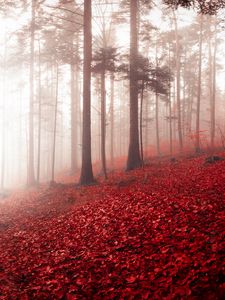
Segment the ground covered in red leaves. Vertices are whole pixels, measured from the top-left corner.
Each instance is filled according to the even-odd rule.
[[[0,204],[0,299],[155,299],[224,299],[225,293],[225,204],[225,160],[206,165],[204,157],[179,160],[175,162],[166,161],[162,163],[155,161],[143,169],[125,173],[118,173],[111,176],[109,180],[90,187],[79,187],[59,185],[53,188],[18,193]]]

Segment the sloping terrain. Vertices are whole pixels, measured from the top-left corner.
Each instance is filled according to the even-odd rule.
[[[225,289],[225,161],[219,161],[211,164],[205,162],[205,156],[172,162],[152,162],[146,168],[126,173],[118,172],[110,177],[109,181],[101,182],[97,186],[77,187],[71,185],[58,185],[53,188],[18,193],[0,204],[0,299],[172,299],[224,299]]]

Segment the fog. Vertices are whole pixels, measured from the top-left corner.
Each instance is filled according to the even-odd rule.
[[[77,1],[33,1],[33,20],[31,12],[31,0],[24,8],[22,4],[3,7],[0,17],[1,32],[0,53],[0,169],[1,190],[10,189],[35,184],[58,181],[64,176],[79,175],[82,163],[83,95],[83,21],[83,5]],[[138,84],[138,125],[141,156],[144,162],[154,156],[170,156],[190,152],[210,151],[218,147],[225,147],[225,128],[224,49],[225,45],[224,24],[224,10],[215,15],[200,15],[196,10],[180,8],[176,11],[156,0],[150,9],[141,9],[138,18],[138,54],[136,61],[136,80]],[[91,89],[91,151],[94,175],[105,174],[117,168],[125,168],[130,140],[129,77],[130,34],[129,13],[128,7],[120,1],[97,1],[92,1],[92,66]],[[103,159],[106,155],[105,170]],[[103,68],[105,78],[103,83]]]

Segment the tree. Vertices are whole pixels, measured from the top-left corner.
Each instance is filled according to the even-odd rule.
[[[38,55],[39,59],[38,64],[38,140],[37,159],[37,176],[36,181],[38,186],[40,182],[40,178],[41,152],[41,139],[42,121],[42,103],[41,84],[41,55],[40,38],[38,41]]]
[[[83,48],[83,80],[83,121],[82,144],[82,162],[80,180],[80,184],[83,185],[90,184],[94,182],[92,167],[91,154],[91,71],[92,49],[92,30],[91,26],[92,10],[92,3],[88,0],[84,0],[84,20],[83,31],[84,35]]]
[[[210,90],[211,88],[210,95],[210,122],[211,126],[210,133],[210,138],[211,148],[213,151],[215,140],[215,124],[216,116],[215,118],[216,112],[216,104],[215,106],[216,98],[216,58],[218,45],[217,36],[217,24],[215,19],[215,17],[213,21],[214,29],[214,33],[213,31],[214,39],[214,50],[212,55],[211,44],[212,35],[210,27],[209,45],[210,55],[209,59],[210,67]],[[211,21],[210,24],[211,26]]]
[[[180,6],[182,6],[188,8],[192,7],[197,8],[199,12],[206,14],[213,14],[217,13],[218,10],[225,7],[225,0],[212,0],[208,1],[202,0],[164,0],[164,2],[168,5],[174,7],[172,8],[177,8]]]
[[[79,79],[79,60],[80,62],[79,53],[79,36],[77,33],[75,36],[75,45],[73,45],[73,41],[74,37],[72,34],[72,45],[71,47],[72,53],[70,53],[71,60],[70,65],[71,83],[70,81],[71,97],[71,173],[73,174],[78,168],[78,117],[80,110],[80,100]]]
[[[107,179],[106,162],[105,146],[106,132],[106,87],[105,89],[106,82],[105,84],[106,78],[106,73],[108,70],[111,74],[116,71],[115,70],[115,65],[116,55],[117,57],[116,49],[111,47],[107,47],[105,48],[101,48],[97,51],[93,57],[94,64],[92,70],[96,73],[100,73],[101,83],[101,150],[102,170],[105,177]]]
[[[198,65],[199,63],[198,70],[198,84],[197,97],[197,101],[196,120],[196,152],[199,152],[200,150],[200,112],[201,94],[201,87],[202,81],[201,83],[202,69],[202,48],[203,24],[203,17],[204,16],[200,15],[200,24],[199,43],[199,60]]]
[[[34,119],[33,121],[34,115],[34,109],[33,111],[34,103],[34,49],[35,29],[35,0],[32,0],[31,5],[31,27],[30,48],[30,93],[29,114],[29,146],[28,167],[28,176],[27,180],[28,186],[31,186],[35,184],[34,165]]]
[[[138,32],[137,25],[138,1],[130,1],[130,56],[129,61],[130,69],[129,73],[130,81],[130,85],[129,89],[130,93],[130,125],[129,142],[129,146],[127,164],[127,170],[131,170],[137,168],[141,166],[141,161],[139,145],[139,141],[138,118],[138,91],[137,68],[138,46]]]
[[[183,148],[183,140],[182,129],[181,110],[181,101],[180,92],[181,88],[180,81],[180,72],[181,66],[180,62],[181,52],[181,45],[180,45],[178,32],[177,19],[175,12],[173,10],[174,23],[175,27],[175,31],[176,49],[176,90],[177,110],[177,115],[178,121],[177,121],[179,141],[180,152],[182,152]]]
[[[51,184],[54,184],[55,180],[55,160],[56,144],[56,140],[57,122],[58,104],[58,94],[59,76],[59,68],[57,63],[56,65],[56,86],[55,97],[54,118],[53,135],[52,155],[52,160],[51,177]]]

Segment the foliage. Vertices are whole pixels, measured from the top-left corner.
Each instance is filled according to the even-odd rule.
[[[92,60],[93,60],[93,64],[92,68],[93,72],[99,73],[100,72],[103,70],[111,72],[115,72],[116,71],[116,67],[115,63],[117,60],[118,55],[117,53],[117,49],[113,47],[104,47],[106,48],[101,48],[97,51],[94,54]]]
[[[224,277],[225,273],[224,240],[225,217],[224,210],[225,191],[224,180],[225,160],[212,164],[204,164],[205,157],[179,160],[174,163],[166,161],[160,165],[156,160],[144,169],[134,171],[128,174],[118,173],[105,182],[95,186],[74,188],[73,185],[58,185],[51,189],[38,192],[34,191],[24,194],[17,193],[0,206],[1,221],[0,226],[0,256],[1,268],[0,289],[1,299],[49,299],[49,295],[54,299],[223,299],[225,291]]]
[[[168,5],[174,7],[172,8],[177,8],[180,6],[182,6],[188,8],[193,7],[198,9],[201,13],[208,14],[213,14],[217,13],[219,9],[225,8],[225,1],[223,0],[214,0],[210,1],[200,0],[164,0],[164,2]]]

